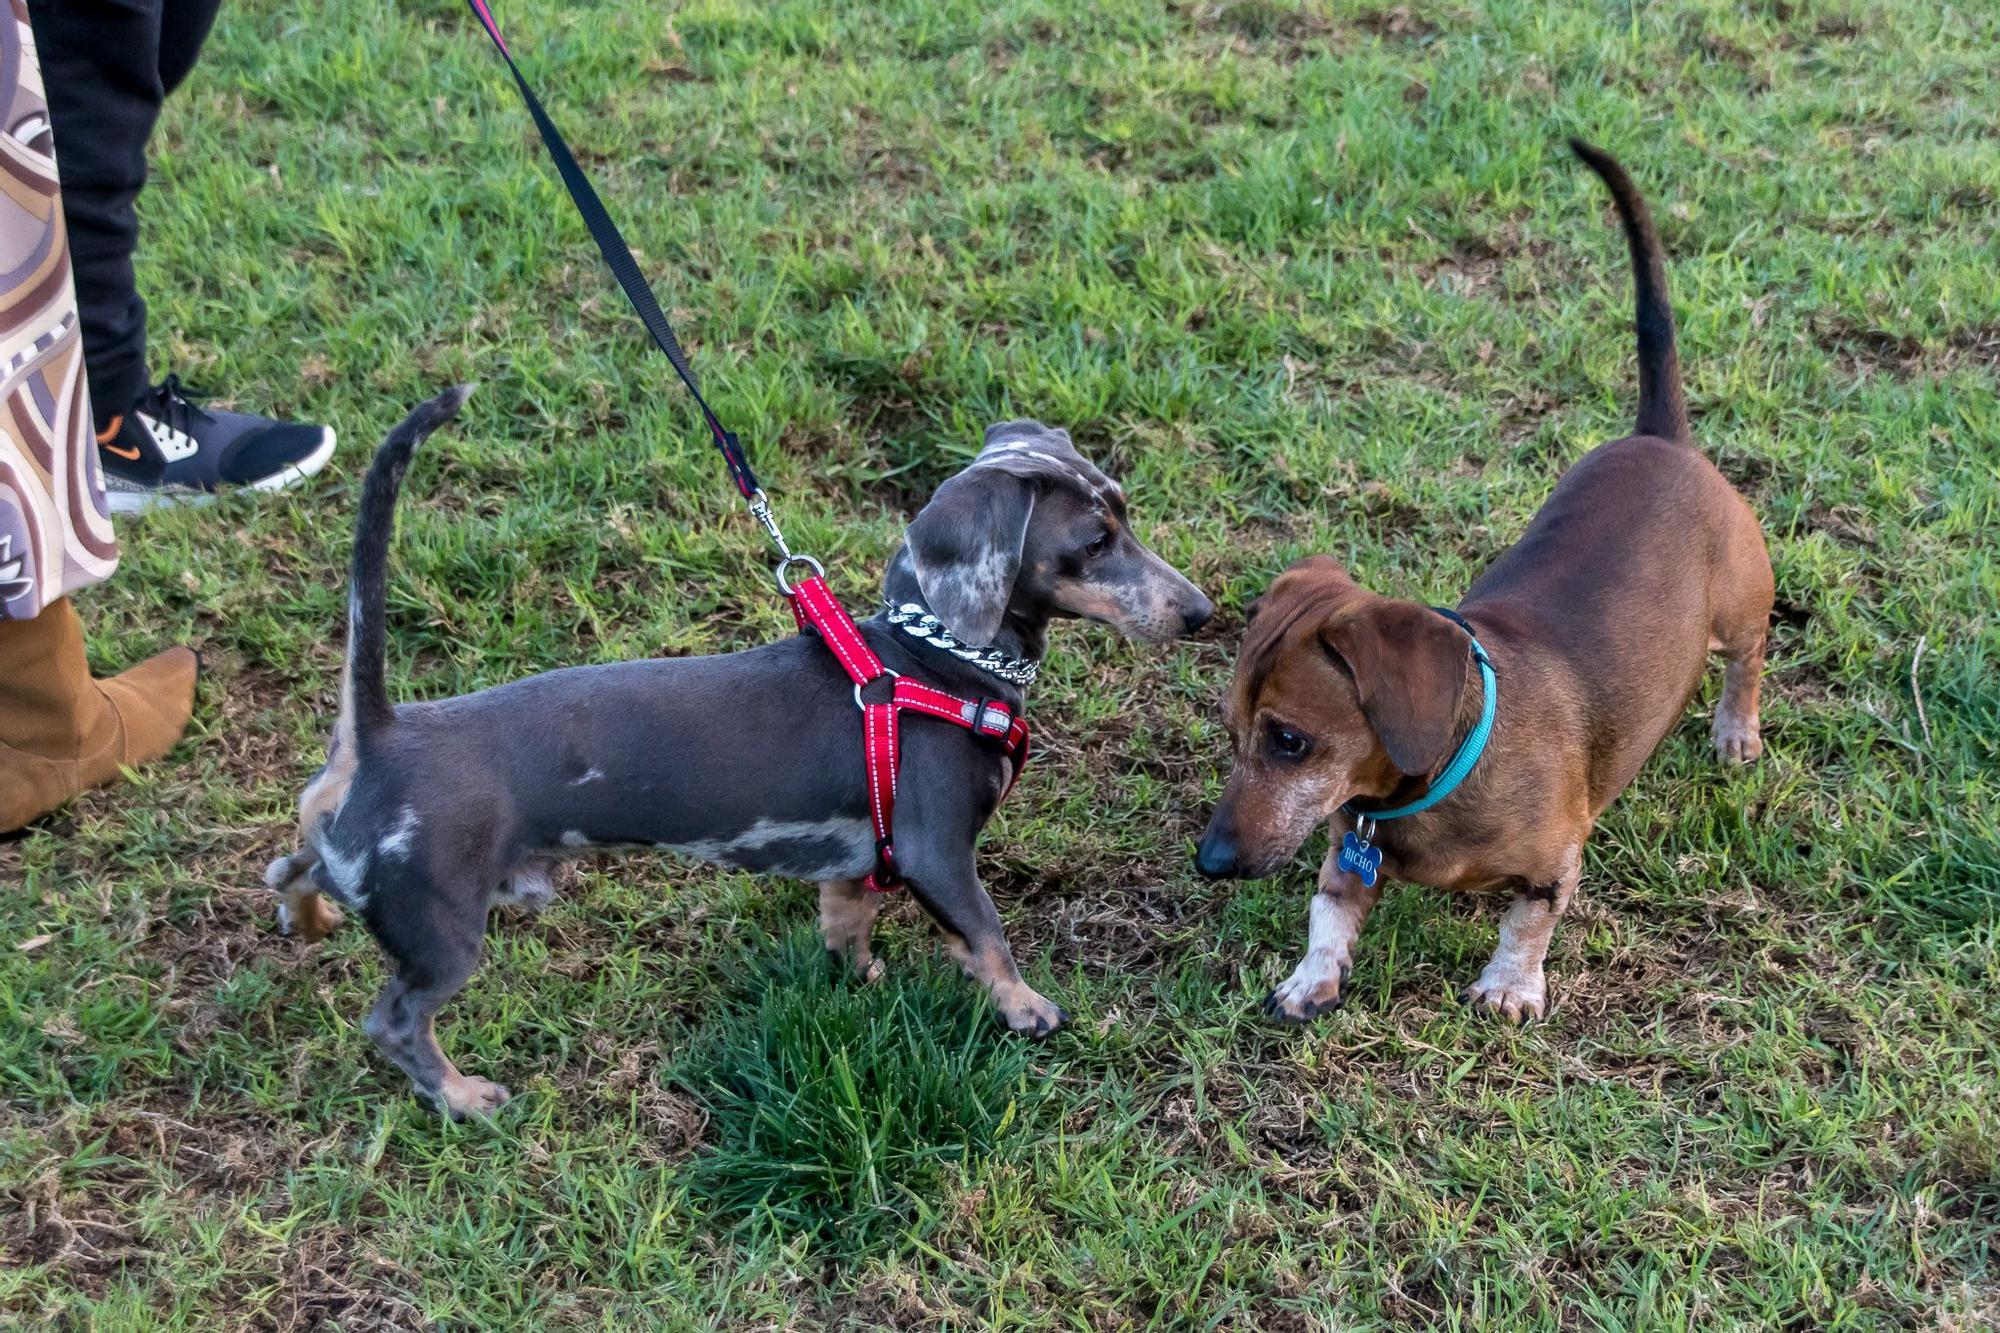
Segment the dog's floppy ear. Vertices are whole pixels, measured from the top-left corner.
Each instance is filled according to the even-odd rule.
[[[1027,527],[1035,499],[1034,486],[1008,469],[975,466],[946,481],[912,522],[905,537],[919,586],[932,613],[959,639],[983,648],[997,635],[1018,574]]]
[[[1456,731],[1458,706],[1471,663],[1465,634],[1445,618],[1414,602],[1373,598],[1359,610],[1333,618],[1319,630],[1320,642],[1354,678],[1362,711],[1394,765],[1405,775],[1426,775],[1443,763]]]

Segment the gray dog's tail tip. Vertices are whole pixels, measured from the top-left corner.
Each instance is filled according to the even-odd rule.
[[[404,424],[403,430],[413,430],[420,439],[454,417],[476,388],[476,382],[467,382],[444,390],[414,409]]]

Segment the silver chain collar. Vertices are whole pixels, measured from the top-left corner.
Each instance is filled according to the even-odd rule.
[[[1039,661],[1009,656],[993,648],[980,649],[964,643],[949,631],[940,620],[918,603],[896,604],[885,600],[884,605],[888,622],[905,634],[949,653],[1000,679],[1024,688],[1032,684],[1039,672]]]

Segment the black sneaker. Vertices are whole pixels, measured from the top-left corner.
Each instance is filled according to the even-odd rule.
[[[211,410],[198,406],[175,376],[148,390],[99,442],[108,504],[113,513],[138,513],[162,504],[207,503],[223,486],[275,492],[307,479],[323,468],[335,448],[335,433],[328,427],[283,422],[254,415]]]

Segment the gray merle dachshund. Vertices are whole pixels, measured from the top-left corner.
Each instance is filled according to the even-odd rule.
[[[281,927],[317,940],[341,920],[331,900],[362,917],[394,968],[365,1024],[368,1034],[426,1095],[456,1116],[490,1113],[509,1098],[504,1086],[458,1072],[437,1043],[433,1018],[478,967],[490,908],[507,902],[537,908],[552,897],[552,858],[579,847],[663,846],[709,862],[818,881],[824,941],[866,980],[881,973],[869,940],[881,899],[860,886],[876,863],[854,686],[824,644],[804,635],[728,655],[628,662],[556,670],[456,698],[393,705],[386,689],[384,623],[386,567],[396,494],[415,446],[456,412],[470,390],[457,388],[420,406],[384,440],[365,479],[352,561],[348,641],[340,708],[326,763],[300,796],[301,851],[272,862],[265,882],[281,894]],[[923,606],[937,619],[902,627],[887,612],[861,624],[863,637],[891,670],[949,691],[1003,701],[1017,715],[1052,618],[1085,617],[1154,643],[1195,631],[1212,615],[1210,600],[1134,536],[1120,489],[1074,449],[1066,433],[1028,420],[993,425],[974,463],[943,484],[911,524],[884,580],[889,607]],[[1007,758],[966,729],[916,724],[903,727],[901,798],[892,815],[900,872],[967,974],[982,984],[1010,1029],[1039,1036],[1058,1028],[1066,1015],[1023,981],[975,865],[974,844],[1013,775]]]

